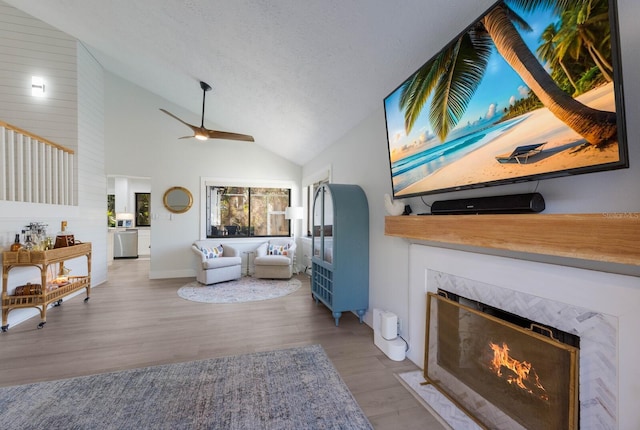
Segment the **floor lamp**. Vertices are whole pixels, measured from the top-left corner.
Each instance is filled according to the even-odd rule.
[[[292,221],[291,224],[291,235],[295,240],[295,228],[297,225],[297,220],[303,219],[303,207],[287,207],[285,210],[285,219]]]
[[[285,219],[291,220],[291,237],[295,242],[295,229],[298,220],[304,219],[303,218],[304,211],[303,207],[287,207],[285,210]],[[296,275],[298,273],[297,264],[295,254],[294,255],[294,259],[293,263]]]

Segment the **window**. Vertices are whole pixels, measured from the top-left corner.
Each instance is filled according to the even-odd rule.
[[[207,237],[218,237],[233,236],[237,237],[264,236],[290,236],[290,223],[285,218],[285,210],[290,204],[291,190],[286,188],[216,186],[206,186],[206,203]]]
[[[135,193],[135,221],[136,226],[141,227],[148,227],[151,225],[150,212],[150,193]]]
[[[115,195],[113,194],[108,194],[107,197],[107,215],[108,227],[116,227],[115,201]]]

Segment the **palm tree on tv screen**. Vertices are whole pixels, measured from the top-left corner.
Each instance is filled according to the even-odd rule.
[[[611,55],[610,49],[611,45],[609,26],[608,1],[598,0],[600,1],[587,1],[580,5],[563,11],[561,17],[563,25],[559,28],[554,40],[557,46],[557,55],[563,57],[568,55],[574,59],[583,58],[585,49],[589,57],[597,67],[604,79],[608,82],[612,81],[611,73],[613,72],[613,67],[607,58]]]
[[[443,142],[461,118],[481,81],[487,66],[492,46],[518,74],[525,83],[547,108],[558,118],[593,145],[605,145],[617,139],[616,113],[594,109],[581,103],[562,90],[558,86],[530,50],[516,29],[516,25],[526,31],[530,31],[528,24],[513,11],[505,2],[501,2],[487,13],[482,19],[413,75],[402,87],[399,107],[404,111],[406,132],[409,133],[428,98],[433,93],[428,117],[434,131]],[[553,8],[559,14],[575,10],[576,24],[582,25],[590,17],[593,10],[608,10],[607,0],[511,0],[507,2],[527,11],[543,8]],[[608,21],[605,21],[605,40],[610,41]],[[590,54],[597,55],[593,46],[587,49]],[[561,25],[557,33],[569,33]],[[599,61],[605,69],[609,62]]]
[[[542,60],[547,61],[555,72],[557,66],[559,66],[574,92],[574,94],[579,94],[579,88],[572,75],[566,63],[566,53],[562,54],[558,52],[558,29],[556,23],[551,23],[546,27],[541,36],[541,44],[536,51]]]

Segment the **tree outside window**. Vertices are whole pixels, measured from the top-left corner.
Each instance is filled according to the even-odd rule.
[[[224,186],[207,186],[207,237],[242,236],[246,237],[255,236],[290,236],[290,223],[285,218],[285,210],[290,204],[290,190],[283,188],[239,187]]]
[[[137,227],[148,227],[151,225],[150,210],[150,193],[135,193],[135,218]]]
[[[113,194],[108,194],[107,197],[107,215],[108,227],[116,227],[115,201],[115,195]]]

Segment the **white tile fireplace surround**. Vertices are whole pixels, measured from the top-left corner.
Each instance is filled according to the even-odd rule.
[[[423,368],[426,313],[426,291],[434,292],[441,288],[573,333],[581,335],[580,368],[580,429],[603,429],[640,430],[640,365],[640,343],[637,338],[640,324],[640,278],[528,261],[412,244],[410,248],[409,277],[409,358]]]

